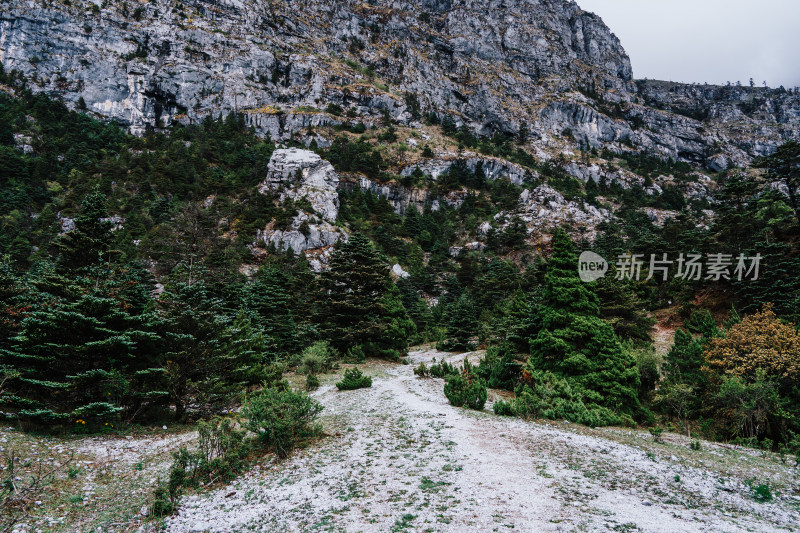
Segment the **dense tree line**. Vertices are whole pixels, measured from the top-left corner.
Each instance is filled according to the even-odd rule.
[[[539,173],[539,181],[516,185],[507,180],[488,180],[481,166],[458,161],[437,181],[414,174],[406,185],[426,186],[437,195],[461,190],[464,199],[456,208],[447,204],[411,206],[399,215],[387,200],[360,190],[340,191],[340,222],[352,235],[337,245],[326,273],[313,274],[304,255],[267,248],[258,272],[248,279],[238,268],[253,257],[247,246],[268,222],[284,228],[301,206],[256,192],[275,144],[257,137],[240,116],[210,117],[200,123],[134,137],[25,88],[24,80],[3,73],[1,82],[14,87],[15,97],[0,91],[0,360],[4,371],[3,412],[31,426],[74,427],[199,417],[230,409],[248,389],[278,384],[286,367],[299,364],[302,351],[326,339],[333,357],[401,359],[409,344],[431,341],[450,351],[489,347],[485,360],[448,388],[455,399],[478,383],[516,391],[516,399],[504,411],[592,424],[668,423],[715,438],[745,438],[787,447],[799,432],[796,370],[791,364],[800,309],[798,266],[797,144],[789,143],[751,169],[734,169],[718,174],[713,219],[706,219],[698,202],[687,204],[677,189],[643,202],[640,192],[602,183],[582,183],[566,174],[563,160],[540,164],[519,146],[524,140],[501,134],[481,139],[445,117],[427,116],[465,146],[513,160]],[[740,253],[764,258],[759,280],[613,280],[582,284],[576,275],[576,252],[590,248],[612,261],[620,254]],[[530,247],[524,222],[512,216],[499,225],[496,214],[513,210],[521,191],[544,180],[580,203],[617,202],[617,218],[602,225],[595,242],[574,241],[559,231],[542,255]],[[375,145],[346,134],[321,153],[341,172],[361,173],[378,180],[394,179]],[[694,179],[686,166],[638,154],[605,154],[647,178],[669,171],[678,181]],[[683,323],[670,352],[661,360],[652,349],[653,312],[676,308]],[[641,210],[642,205],[669,207],[678,214],[659,227]],[[392,281],[389,265],[400,263],[410,276]],[[459,243],[480,240],[485,249],[460,248]],[[477,232],[484,221],[493,225],[485,237]],[[380,138],[392,143],[389,127]]]

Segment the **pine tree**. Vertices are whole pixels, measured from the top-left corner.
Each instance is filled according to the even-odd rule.
[[[437,345],[437,349],[449,351],[467,351],[473,348],[472,338],[478,336],[479,330],[478,311],[472,298],[467,294],[463,294],[452,307],[448,321],[445,340]]]
[[[291,355],[299,349],[298,329],[295,323],[289,296],[287,288],[290,282],[288,278],[282,271],[272,267],[265,267],[260,270],[256,279],[244,287],[243,304],[248,313],[263,331],[267,348],[265,352],[270,361]]]
[[[517,353],[528,353],[530,348],[530,338],[534,336],[537,330],[534,319],[535,296],[526,294],[520,288],[498,306],[498,313],[493,324],[493,329],[498,340],[510,347]]]
[[[16,397],[14,403],[20,419],[39,424],[63,423],[73,417],[90,424],[109,423],[117,420],[131,403],[133,395],[140,391],[132,390],[131,376],[148,357],[141,348],[155,344],[155,334],[146,328],[146,321],[129,314],[114,300],[100,293],[88,293],[73,301],[40,295],[41,308],[30,312],[22,322],[19,334],[13,339],[11,348],[2,352],[3,362],[19,372],[21,376],[11,384]]]
[[[21,419],[38,424],[59,423],[73,417],[89,424],[111,423],[123,415],[129,421],[143,410],[160,402],[164,392],[159,376],[163,375],[153,317],[147,310],[150,300],[148,293],[149,273],[140,268],[120,267],[113,262],[114,255],[109,253],[110,227],[99,219],[105,214],[103,194],[91,193],[83,202],[82,213],[76,220],[76,228],[61,238],[57,247],[61,252],[58,265],[48,261],[35,262],[28,276],[29,293],[20,305],[28,305],[24,320],[15,324],[16,335],[7,342],[2,354],[4,364],[10,365],[20,376],[10,384],[14,397],[10,404]]]
[[[383,327],[380,320],[383,310],[381,301],[388,282],[388,268],[380,259],[373,246],[363,235],[356,233],[346,241],[341,241],[337,244],[330,262],[330,268],[322,277],[323,296],[321,321],[324,333],[334,347],[344,352],[350,348],[364,344],[379,336]]]
[[[529,377],[542,372],[550,373],[557,378],[565,380],[571,390],[577,394],[590,413],[595,410],[597,423],[614,424],[634,415],[639,407],[638,397],[639,375],[634,358],[623,348],[610,325],[599,318],[598,298],[577,276],[577,259],[572,242],[565,232],[559,231],[553,237],[553,253],[547,268],[542,304],[537,310],[537,320],[542,328],[531,341],[531,353],[524,370]]]
[[[646,312],[646,303],[635,292],[634,282],[607,278],[603,278],[596,283],[596,293],[599,299],[600,307],[600,317],[613,327],[615,334],[622,339],[632,340],[638,344],[651,345],[651,331],[656,321]]]
[[[213,414],[220,409],[225,407],[245,393],[249,387],[260,383],[269,375],[264,360],[268,349],[266,337],[253,323],[245,311],[240,311],[232,322],[222,331],[218,340],[218,349],[213,350],[207,362],[207,367],[198,377],[198,381],[187,383],[187,387],[198,392],[193,400],[205,414]]]
[[[26,289],[21,278],[11,267],[8,261],[0,261],[0,349],[7,348],[11,340],[17,333],[25,314],[29,308],[25,296]]]
[[[800,144],[796,141],[791,141],[780,146],[774,154],[757,160],[755,166],[766,169],[768,174],[768,178],[772,181],[778,181],[785,185],[788,197],[798,223],[800,223],[800,182]]]
[[[381,304],[383,310],[382,319],[386,324],[381,336],[373,341],[374,349],[368,350],[391,359],[397,359],[406,354],[410,338],[415,337],[417,330],[416,326],[409,316],[403,303],[400,291],[394,284],[389,283],[386,293],[382,299]]]
[[[398,280],[397,284],[403,304],[410,319],[414,322],[418,334],[420,335],[430,326],[432,318],[430,309],[427,303],[420,295],[416,287],[415,279],[416,275],[411,278],[402,278]]]
[[[169,385],[170,401],[175,407],[175,419],[182,420],[186,419],[188,406],[192,397],[198,393],[197,387],[202,386],[213,370],[213,362],[222,347],[221,338],[229,323],[229,319],[224,314],[222,301],[211,296],[202,282],[192,283],[178,282],[173,285],[159,297],[158,303],[163,315],[162,332],[166,348],[166,366]]]
[[[388,272],[388,266],[364,235],[356,233],[347,241],[341,241],[337,244],[330,262],[330,269],[324,273],[321,280],[323,295],[320,305],[320,320],[323,333],[333,346],[343,352],[360,345],[368,355],[386,355],[385,349],[405,351],[407,339],[401,340],[397,336],[413,333],[413,324],[408,318],[397,291],[388,289],[391,283]]]
[[[71,270],[99,263],[106,259],[105,255],[109,249],[112,237],[111,230],[114,224],[107,220],[108,216],[106,208],[106,195],[94,191],[86,196],[81,205],[81,213],[74,219],[75,228],[61,236],[56,242],[56,247],[59,253],[59,265],[64,269]]]

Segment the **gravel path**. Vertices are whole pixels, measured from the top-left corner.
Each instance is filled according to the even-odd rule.
[[[179,514],[167,521],[167,532],[241,531],[290,532],[322,531],[373,532],[398,531],[441,532],[655,531],[666,532],[789,531],[800,528],[800,492],[796,470],[754,452],[707,444],[702,451],[691,451],[682,436],[670,435],[664,444],[655,444],[647,433],[615,429],[595,430],[567,424],[540,424],[492,415],[490,405],[481,413],[451,407],[442,393],[442,380],[416,378],[412,366],[435,357],[458,361],[464,357],[431,351],[411,352],[409,366],[367,365],[363,369],[374,376],[372,388],[340,393],[328,383],[314,394],[325,407],[322,420],[329,436],[310,448],[296,452],[283,463],[267,462],[223,489],[183,499]],[[757,503],[745,481],[749,475],[772,482],[780,491],[772,503]]]

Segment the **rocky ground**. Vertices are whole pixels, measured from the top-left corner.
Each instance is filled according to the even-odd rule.
[[[172,449],[192,444],[196,436],[189,428],[137,435],[57,439],[25,435],[9,428],[0,430],[0,451],[14,449],[25,458],[24,478],[41,462],[56,474],[31,516],[16,526],[13,531],[165,531],[174,532],[398,531],[441,532],[490,531],[645,531],[683,532],[796,531],[800,522],[800,470],[774,454],[726,445],[703,442],[701,451],[691,450],[688,438],[668,433],[659,444],[645,431],[611,428],[591,429],[562,422],[530,422],[492,415],[490,403],[501,395],[492,391],[484,413],[450,407],[442,392],[442,380],[413,376],[414,365],[443,358],[457,364],[465,356],[420,349],[409,354],[409,366],[375,362],[360,366],[373,377],[373,388],[340,393],[333,385],[342,373],[326,375],[315,397],[326,407],[321,418],[326,436],[281,463],[269,458],[237,481],[209,492],[184,497],[177,515],[162,523],[143,517],[157,479],[166,474]],[[768,484],[774,498],[762,504],[755,498],[754,487]],[[475,362],[480,353],[467,354]]]
[[[543,424],[498,417],[488,412],[472,412],[451,407],[442,393],[442,380],[415,378],[412,365],[444,357],[455,362],[464,357],[425,350],[411,352],[409,366],[372,365],[373,388],[344,392],[335,389],[332,377],[315,395],[325,406],[323,419],[328,438],[279,464],[270,462],[216,492],[185,498],[178,515],[166,523],[169,532],[234,531],[625,531],[771,531],[796,529],[800,523],[800,487],[797,470],[766,453],[706,443],[700,451],[690,450],[688,439],[670,434],[663,443],[655,443],[647,432],[614,429],[592,430],[564,423]],[[749,485],[769,483],[775,497],[771,503],[757,503]]]

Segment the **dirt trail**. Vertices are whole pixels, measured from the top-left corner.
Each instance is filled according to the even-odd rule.
[[[183,499],[179,514],[168,521],[167,530],[175,533],[213,531],[360,531],[479,532],[492,531],[539,532],[562,531],[787,531],[800,525],[800,491],[795,470],[759,453],[704,444],[703,451],[691,451],[686,440],[671,434],[664,444],[655,444],[647,433],[615,429],[593,430],[567,424],[540,424],[492,415],[490,405],[481,413],[451,407],[442,393],[442,380],[415,378],[412,366],[435,358],[457,361],[464,357],[431,351],[411,352],[409,365],[364,367],[374,376],[372,388],[339,393],[329,382],[314,394],[325,407],[323,422],[329,437],[279,463],[268,462],[219,491]],[[771,503],[756,503],[745,481],[749,476],[771,482],[777,498]]]

